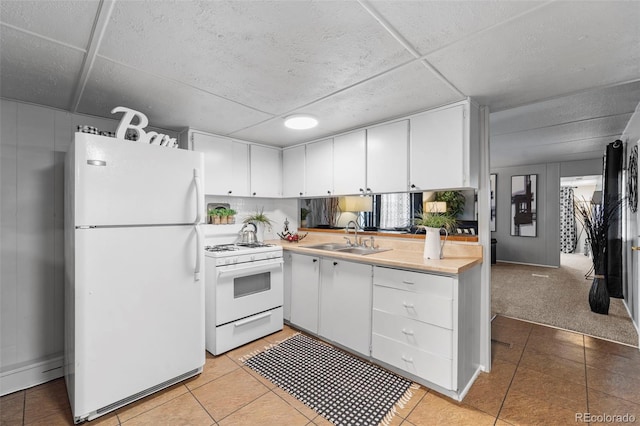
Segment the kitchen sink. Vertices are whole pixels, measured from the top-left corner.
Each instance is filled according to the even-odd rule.
[[[313,249],[330,251],[342,253],[349,253],[353,254],[366,255],[378,253],[391,250],[392,249],[386,248],[373,248],[358,246],[350,246],[346,244],[338,243],[324,243],[326,244],[321,244],[309,246],[304,247]]]

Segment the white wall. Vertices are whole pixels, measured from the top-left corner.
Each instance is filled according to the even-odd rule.
[[[64,157],[77,125],[90,125],[105,131],[115,131],[119,118],[112,120],[75,114],[49,108],[2,99],[0,103],[0,157],[1,161],[0,176],[1,229],[0,234],[0,371],[2,375],[1,393],[5,393],[5,385],[13,371],[21,371],[39,362],[61,357],[63,352],[64,288]],[[175,132],[156,130],[175,137]],[[25,383],[24,388],[38,383]],[[63,374],[61,369],[54,374]]]

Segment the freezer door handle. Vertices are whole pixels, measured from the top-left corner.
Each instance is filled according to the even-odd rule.
[[[198,169],[193,169],[194,178],[196,191],[196,208],[197,210],[196,219],[194,223],[197,224],[202,222],[202,214],[204,209],[203,202],[203,198],[201,184],[200,174]]]
[[[203,253],[204,247],[201,229],[199,224],[194,226],[197,235],[196,242],[196,260],[194,278],[195,282],[200,280],[201,264],[201,260],[204,255]]]

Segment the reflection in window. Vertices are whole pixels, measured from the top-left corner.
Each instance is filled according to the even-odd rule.
[[[396,193],[392,194],[380,194],[380,219],[379,228],[383,229],[406,228],[411,226],[410,205],[410,194],[406,193]]]

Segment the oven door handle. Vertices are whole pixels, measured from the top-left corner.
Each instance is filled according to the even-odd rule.
[[[234,327],[239,327],[261,319],[266,318],[272,315],[272,312],[266,312],[259,315],[257,315],[238,321],[234,322]]]
[[[282,270],[282,266],[284,262],[282,258],[278,260],[272,260],[268,263],[254,262],[246,263],[250,266],[236,267],[227,270],[224,266],[216,267],[218,277],[222,277],[230,275],[237,276],[243,276],[249,274],[253,272],[265,272],[273,270],[278,269]],[[257,265],[256,263],[261,263]]]

